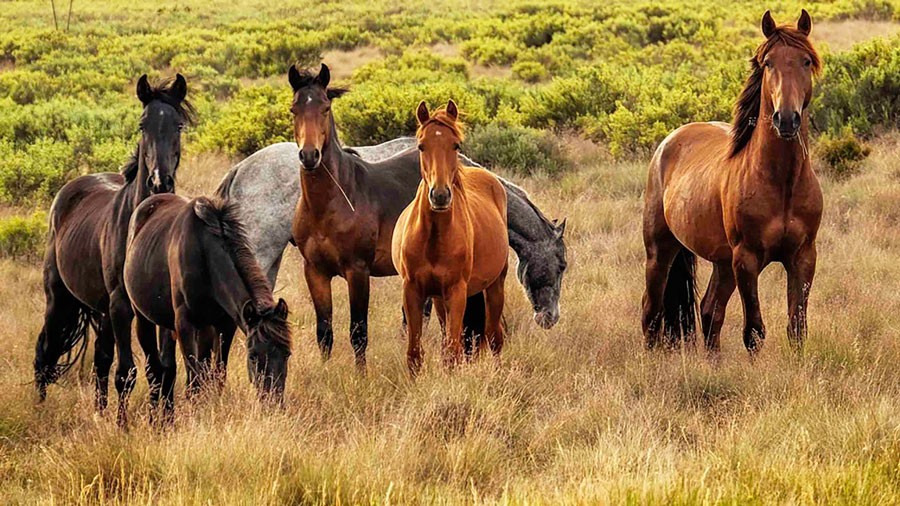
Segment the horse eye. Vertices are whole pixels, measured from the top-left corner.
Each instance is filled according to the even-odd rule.
[[[766,68],[771,69],[773,68],[773,65],[771,61],[767,60],[763,62]]]
[[[328,115],[326,114],[330,113],[331,109],[332,108],[328,107],[324,109],[322,113],[324,115]]]
[[[460,149],[460,145],[459,143],[455,143],[454,146],[454,150],[459,151]]]
[[[804,60],[804,67],[810,67],[812,62],[811,61],[811,60],[807,58],[807,59]]]
[[[179,123],[177,129],[178,127],[178,131],[182,131],[184,128],[184,123]]]
[[[417,148],[420,152],[423,152],[424,150],[424,145],[418,143]]]

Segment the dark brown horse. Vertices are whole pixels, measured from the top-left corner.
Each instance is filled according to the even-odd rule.
[[[372,165],[343,150],[338,139],[331,108],[331,100],[343,94],[346,90],[329,88],[330,75],[328,67],[323,64],[318,75],[298,71],[293,65],[288,73],[294,96],[291,110],[294,116],[294,137],[299,148],[301,193],[293,223],[293,238],[304,259],[304,273],[316,312],[318,343],[324,357],[330,356],[333,341],[331,280],[338,275],[348,282],[351,318],[350,337],[359,371],[365,371],[368,334],[367,327],[370,276],[391,276],[397,274],[391,258],[391,236],[398,216],[415,195],[416,186],[408,183],[419,179],[418,152],[412,151]]]
[[[820,59],[808,38],[813,23],[804,9],[796,27],[777,26],[768,11],[762,18],[762,31],[766,38],[751,60],[752,72],[736,105],[733,123],[694,123],[680,127],[661,143],[650,164],[644,214],[644,237],[647,259],[642,321],[647,347],[655,347],[665,333],[671,344],[691,338],[695,331],[695,259],[697,255],[713,263],[714,269],[701,304],[701,319],[707,349],[714,353],[720,349],[719,336],[728,300],[737,286],[744,304],[744,345],[752,353],[759,349],[765,336],[757,290],[758,275],[771,262],[782,262],[787,272],[789,326],[787,330],[790,343],[799,351],[807,331],[807,302],[816,266],[816,238],[824,205],[819,184],[810,164],[808,149],[808,107],[812,93],[812,79],[821,69]]]
[[[446,363],[451,366],[461,359],[463,352],[463,319],[468,297],[484,293],[485,319],[484,336],[479,339],[479,350],[488,344],[495,355],[499,355],[503,342],[501,318],[504,304],[504,284],[508,267],[507,194],[499,179],[485,169],[461,166],[457,155],[463,136],[456,104],[451,100],[446,107],[430,115],[424,101],[419,104],[416,114],[419,125],[417,136],[423,177],[415,198],[399,217],[393,234],[392,245],[393,262],[403,281],[404,311],[407,317],[408,350],[407,363],[413,376],[420,370],[422,358],[420,341],[423,319],[423,304],[428,297],[434,297],[434,304],[445,330],[444,349]]]
[[[106,173],[83,176],[68,182],[55,197],[50,213],[50,237],[44,264],[44,287],[47,301],[44,325],[37,340],[34,367],[36,384],[41,397],[45,398],[47,385],[55,381],[66,365],[59,366],[59,359],[84,339],[88,326],[93,325],[97,334],[94,362],[97,407],[102,410],[107,406],[108,375],[113,359],[114,346],[119,349],[115,382],[119,397],[118,421],[125,424],[127,397],[135,382],[136,372],[131,349],[131,333],[132,309],[122,281],[128,223],[134,209],[151,194],[173,192],[177,170],[181,156],[181,130],[191,119],[193,110],[185,100],[187,89],[185,80],[180,74],[169,84],[151,87],[145,74],[137,83],[137,95],[144,107],[140,121],[141,137],[135,152],[120,174]],[[148,370],[159,368],[160,364],[148,364]]]
[[[213,372],[223,382],[232,335],[237,326],[247,335],[251,382],[257,385],[261,396],[272,396],[280,400],[283,394],[291,342],[287,319],[287,306],[283,300],[275,302],[271,289],[248,244],[236,204],[202,197],[192,200],[173,195],[157,195],[148,199],[135,210],[130,226],[128,250],[124,270],[124,282],[136,312],[139,328],[156,326],[175,331],[188,371],[189,393],[194,393],[205,384]],[[162,390],[167,415],[171,415],[173,382],[151,383],[151,392]],[[163,347],[163,360],[174,363],[174,347]],[[216,367],[212,366],[213,349],[218,349]],[[220,333],[229,339],[219,343]]]

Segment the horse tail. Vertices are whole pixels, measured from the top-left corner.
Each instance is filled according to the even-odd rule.
[[[45,394],[47,385],[53,383],[68,371],[84,357],[88,342],[87,335],[89,328],[93,328],[96,334],[99,330],[98,316],[89,308],[76,299],[67,289],[61,279],[57,270],[54,246],[55,229],[51,227],[44,269],[44,285],[47,304],[44,325],[40,333],[35,347],[34,374],[42,399]]]
[[[223,178],[215,192],[215,196],[216,196],[223,200],[229,199],[231,192],[231,188],[238,172],[238,166],[236,166],[231,168],[224,178]]]
[[[697,310],[696,263],[696,256],[686,248],[682,248],[676,255],[669,272],[663,299],[664,307],[664,330],[669,346],[676,347],[684,343],[693,343],[696,335]]]

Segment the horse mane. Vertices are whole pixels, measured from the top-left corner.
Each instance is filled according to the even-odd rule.
[[[551,231],[555,230],[555,225],[551,220],[547,218],[531,199],[527,192],[522,188],[502,178],[501,180],[508,192],[511,192],[525,201],[532,210],[539,218],[546,227]]]
[[[804,33],[790,26],[783,25],[776,28],[774,33],[756,49],[754,56],[749,60],[751,65],[751,72],[735,105],[731,135],[732,141],[730,158],[740,153],[749,142],[757,124],[761,100],[761,93],[764,70],[763,62],[766,54],[779,44],[804,50],[808,53],[812,62],[812,69],[814,76],[820,73],[822,64],[819,55]]]
[[[135,149],[120,169],[120,173],[125,179],[127,183],[133,182],[137,175],[139,166],[138,150],[136,147]]]
[[[275,304],[271,289],[265,276],[257,261],[252,249],[243,224],[240,219],[240,209],[238,203],[227,199],[200,197],[194,200],[192,206],[195,213],[203,222],[209,232],[223,240],[226,248],[260,315],[273,308]]]
[[[462,141],[464,140],[465,136],[463,131],[464,125],[460,120],[452,118],[447,112],[445,107],[434,112],[429,119],[425,123],[421,124],[417,130],[417,139],[420,138],[425,128],[433,123],[436,123],[450,129],[452,133]]]

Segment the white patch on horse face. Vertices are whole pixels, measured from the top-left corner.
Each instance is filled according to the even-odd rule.
[[[311,95],[308,95],[307,98],[306,102],[307,104],[311,103],[313,99]]]
[[[161,117],[165,115],[165,111],[161,110],[160,109],[159,114]]]
[[[441,136],[442,134],[443,133],[439,131],[435,131],[435,135],[437,136]]]

